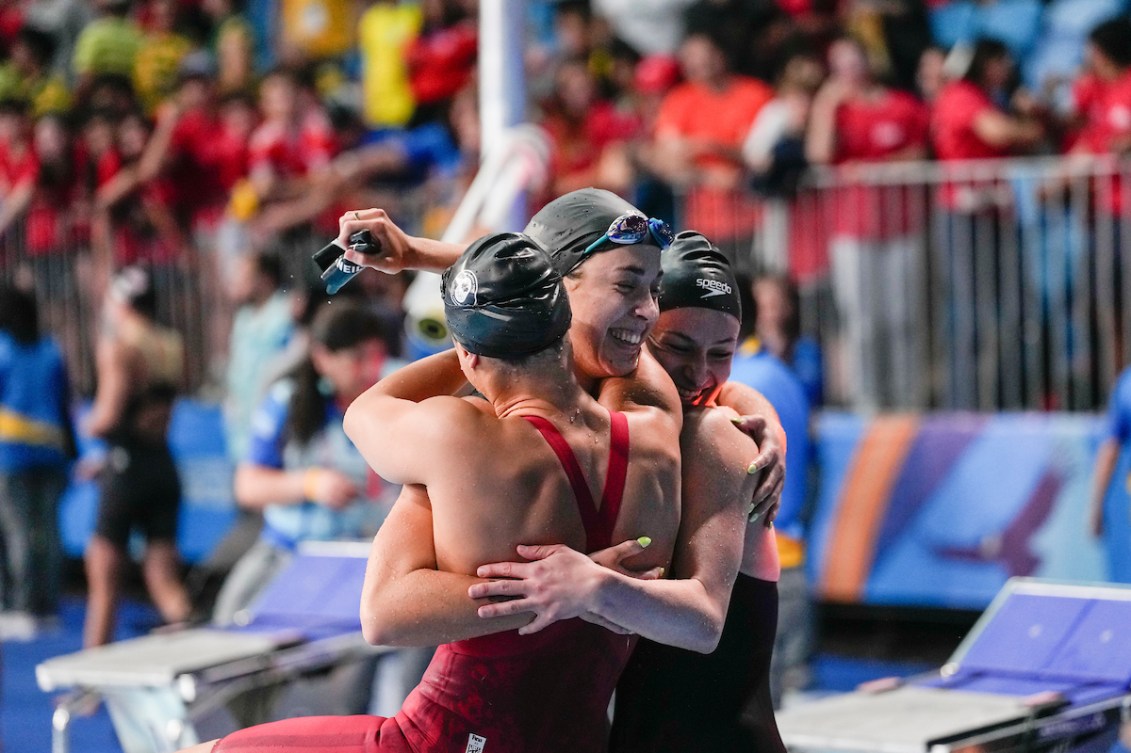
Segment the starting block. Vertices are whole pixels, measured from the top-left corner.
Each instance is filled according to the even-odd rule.
[[[1131,587],[1061,583],[1025,578],[1010,579],[946,664],[937,671],[902,680],[866,684],[856,691],[780,711],[776,718],[783,740],[791,751],[850,751],[864,753],[1008,753],[1056,751],[1060,753],[1106,753],[1117,739],[1120,725],[1131,721]]]
[[[161,753],[200,743],[197,721],[241,697],[255,702],[244,706],[240,726],[268,720],[280,688],[300,678],[310,677],[393,649],[368,646],[361,634],[359,603],[370,544],[359,542],[325,542],[303,545],[290,564],[270,584],[248,610],[246,624],[230,627],[202,627],[145,636],[46,660],[36,667],[37,682],[44,692],[68,691],[58,700],[53,717],[53,753],[68,753],[70,719],[97,701],[105,703],[124,753]]]

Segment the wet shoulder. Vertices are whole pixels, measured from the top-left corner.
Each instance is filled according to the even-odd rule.
[[[681,443],[685,461],[693,459],[726,468],[733,468],[736,475],[741,476],[746,466],[757,455],[757,448],[754,442],[734,425],[731,419],[736,417],[733,411],[723,408],[690,409],[685,413]]]

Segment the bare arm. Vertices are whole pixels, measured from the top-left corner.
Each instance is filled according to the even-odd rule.
[[[362,492],[352,480],[335,470],[315,467],[292,470],[279,469],[250,462],[242,462],[237,467],[234,479],[234,497],[241,507],[260,510],[270,506],[300,504],[309,501],[336,509],[343,508],[359,498]]]
[[[6,232],[16,220],[24,216],[34,195],[35,187],[35,180],[25,180],[12,189],[0,204],[0,234]]]
[[[1092,488],[1091,501],[1089,511],[1089,524],[1092,535],[1098,537],[1102,535],[1104,530],[1103,510],[1105,498],[1110,485],[1117,464],[1119,453],[1119,445],[1117,440],[1113,438],[1108,438],[1100,446],[1097,452]]]
[[[770,402],[760,393],[748,386],[733,382],[726,382],[717,399],[718,403],[735,411],[741,417],[735,422],[758,446],[758,454],[750,464],[749,474],[762,472],[762,481],[752,499],[754,507],[751,513],[751,520],[764,516],[765,525],[769,525],[776,514],[784,484],[787,437],[778,415]]]
[[[408,269],[442,272],[453,264],[463,252],[465,245],[408,235],[390,219],[383,209],[374,208],[348,211],[339,218],[339,234],[334,242],[344,249],[348,248],[350,235],[362,230],[369,230],[380,248],[380,254],[366,256],[348,250],[347,257],[355,263],[371,267],[387,273],[394,273]]]
[[[805,140],[805,151],[807,160],[814,164],[828,164],[833,161],[836,150],[836,112],[845,96],[844,87],[835,79],[831,79],[823,85],[814,98]]]
[[[130,376],[126,361],[127,355],[122,346],[104,337],[97,346],[96,363],[98,385],[92,407],[86,422],[88,434],[98,437],[104,437],[116,427],[123,415],[129,395]]]
[[[374,539],[368,563],[361,601],[361,621],[364,638],[373,645],[411,646],[429,646],[522,627],[533,618],[530,613],[520,613],[501,618],[485,619],[477,614],[478,607],[490,602],[484,599],[473,599],[468,596],[469,587],[483,581],[475,576],[438,571],[432,529],[432,508],[423,488],[407,485]]]
[[[996,147],[1029,146],[1039,142],[1043,135],[1043,130],[1037,122],[1012,117],[999,111],[987,109],[976,116],[972,124],[972,129],[979,138],[987,143]]]
[[[427,484],[430,476],[436,472],[430,453],[419,452],[421,447],[438,447],[467,437],[480,441],[489,429],[481,420],[483,414],[466,401],[448,396],[464,382],[454,352],[449,351],[424,359],[380,381],[355,400],[346,411],[343,426],[347,435],[375,472],[390,482],[402,484]]]

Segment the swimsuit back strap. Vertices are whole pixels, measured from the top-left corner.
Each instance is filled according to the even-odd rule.
[[[586,480],[574,453],[568,443],[554,425],[540,416],[525,415],[521,416],[537,429],[558,458],[573,491],[586,533],[588,550],[593,551],[594,535],[602,526],[596,506]]]
[[[625,488],[629,456],[629,431],[627,417],[622,412],[610,411],[611,427],[609,460],[601,507],[599,511],[600,521],[600,529],[596,537],[597,549],[611,546],[613,530],[620,510]]]

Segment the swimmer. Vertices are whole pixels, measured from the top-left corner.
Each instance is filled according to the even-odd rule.
[[[785,751],[777,731],[769,694],[769,664],[775,637],[779,567],[773,527],[745,524],[750,478],[740,466],[753,443],[732,425],[737,414],[714,403],[720,387],[726,382],[737,343],[741,313],[738,287],[726,257],[698,232],[685,231],[663,252],[659,304],[661,313],[647,347],[672,378],[685,406],[682,435],[682,516],[671,580],[644,583],[642,590],[660,599],[660,605],[625,604],[655,620],[679,623],[681,612],[711,614],[722,624],[720,644],[696,652],[675,641],[640,641],[617,689],[611,751]],[[510,596],[512,600],[479,608],[484,618],[533,610],[538,616],[532,627],[551,623],[560,609],[601,603],[610,622],[637,621],[632,615],[612,609],[603,572],[596,563],[562,545],[520,548],[518,552],[532,563],[502,562],[478,568],[480,576],[502,579],[470,587],[471,597]],[[757,711],[753,720],[743,720],[743,711],[752,703]]]
[[[564,621],[534,635],[518,634],[533,619],[529,613],[484,621],[466,592],[479,565],[505,557],[521,542],[563,542],[578,550],[597,552],[605,565],[630,567],[652,578],[669,562],[678,529],[679,416],[646,404],[674,400],[671,388],[660,379],[654,395],[645,381],[604,380],[600,396],[609,410],[579,387],[566,334],[571,318],[564,286],[543,251],[525,236],[503,233],[475,242],[443,276],[443,297],[455,348],[404,368],[369,390],[346,413],[346,430],[378,474],[427,494],[401,496],[375,539],[363,593],[362,626],[368,640],[388,645],[443,643],[457,636],[463,640],[440,647],[423,680],[396,717],[310,717],[260,725],[192,750],[218,753],[309,748],[339,751],[485,750],[490,751],[604,751],[608,701],[636,639],[606,628],[599,612]],[[467,380],[484,397],[450,398]],[[658,254],[652,253],[653,276],[658,272]]]

